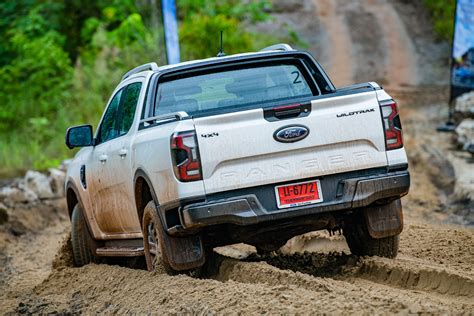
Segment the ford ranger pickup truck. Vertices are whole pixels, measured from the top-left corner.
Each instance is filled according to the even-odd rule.
[[[408,193],[410,182],[406,152],[403,145],[401,124],[396,102],[378,85],[372,82],[337,89],[310,53],[295,50],[286,44],[277,44],[256,52],[211,58],[158,67],[155,63],[141,65],[125,74],[109,101],[94,135],[90,124],[68,128],[65,144],[70,148],[81,147],[68,167],[66,182],[67,203],[72,225],[72,245],[75,265],[79,266],[100,261],[104,257],[145,257],[148,270],[165,268],[168,273],[197,270],[211,260],[214,247],[243,242],[255,246],[259,252],[275,251],[294,236],[317,230],[342,231],[353,255],[396,257],[403,220],[400,198]]]

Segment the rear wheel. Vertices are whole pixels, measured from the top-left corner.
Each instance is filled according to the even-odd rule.
[[[142,226],[145,258],[148,271],[157,271],[166,273],[170,275],[174,275],[180,273],[195,277],[202,277],[214,274],[219,268],[220,261],[219,258],[212,248],[205,248],[206,261],[202,266],[186,270],[178,271],[172,268],[172,267],[166,253],[165,244],[166,232],[159,216],[154,202],[150,201],[146,206],[144,210]]]
[[[143,230],[144,250],[146,261],[148,271],[161,271],[171,275],[177,273],[170,265],[164,247],[164,229],[156,210],[155,203],[151,201],[145,206],[143,217]]]
[[[95,240],[92,237],[90,233],[84,218],[83,211],[80,205],[77,203],[73,210],[71,220],[72,231],[71,232],[71,241],[73,253],[74,263],[77,266],[82,266],[88,264],[92,262],[100,262],[99,257],[95,256],[95,251],[97,247]]]
[[[380,238],[372,238],[369,233],[367,227],[363,214],[360,212],[354,215],[351,221],[344,227],[343,232],[352,254],[362,256],[377,256],[391,258],[395,258],[398,252],[399,242],[399,235]]]

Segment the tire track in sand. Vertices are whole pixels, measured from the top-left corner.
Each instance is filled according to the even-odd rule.
[[[392,4],[385,0],[361,0],[363,7],[376,18],[381,28],[383,35],[383,40],[386,44],[387,61],[385,65],[386,82],[390,88],[411,85],[419,84],[419,73],[417,63],[417,54],[413,43],[409,36],[406,28]]]
[[[401,258],[393,259],[374,257],[359,258],[355,256],[333,253],[328,254],[312,253],[291,254],[293,255],[272,255],[262,259],[279,270],[266,268],[263,262],[253,263],[246,263],[229,260],[225,261],[217,277],[221,280],[231,280],[248,283],[265,283],[269,285],[276,285],[282,283],[295,285],[309,289],[318,289],[318,291],[331,291],[335,281],[357,283],[357,279],[363,279],[397,288],[401,290],[412,290],[423,291],[431,294],[436,293],[471,300],[474,296],[474,279],[471,273],[464,273],[435,264],[405,256]],[[291,274],[288,270],[299,273]],[[333,280],[328,282],[328,277]],[[262,274],[267,276],[262,278]]]
[[[406,28],[394,7],[386,0],[359,0],[350,2],[333,0],[313,0],[316,10],[316,14],[321,21],[328,36],[329,41],[326,47],[330,61],[326,67],[329,74],[336,86],[340,86],[365,81],[377,81],[392,88],[418,84],[419,80],[416,51]]]
[[[439,286],[435,286],[440,279],[438,273],[426,274],[426,270],[418,271],[411,270],[405,274],[389,265],[382,265],[376,261],[366,262],[364,258],[357,266],[347,266],[348,270],[341,275],[330,278],[319,277],[299,272],[297,267],[293,266],[294,271],[279,269],[264,262],[242,262],[231,260],[225,260],[217,279],[224,282],[235,282],[240,284],[257,285],[264,285],[269,288],[276,287],[285,287],[287,291],[305,289],[316,299],[320,299],[326,304],[332,304],[339,307],[335,310],[341,311],[346,306],[366,305],[365,310],[377,311],[382,308],[393,311],[401,311],[405,309],[428,312],[438,312],[454,308],[460,311],[466,311],[472,308],[472,287],[463,282],[458,292],[455,287],[446,287],[446,284],[454,284],[460,279],[450,280],[452,275],[447,274],[439,281]],[[413,277],[421,272],[422,276],[417,286],[411,288]]]
[[[341,86],[351,84],[354,70],[353,67],[351,41],[349,34],[348,27],[344,20],[344,15],[338,11],[338,5],[336,1],[330,0],[314,0],[317,15],[321,21],[325,30],[328,34],[329,43],[325,47],[331,53],[327,54],[330,58],[329,64],[325,67],[331,79],[336,86]]]

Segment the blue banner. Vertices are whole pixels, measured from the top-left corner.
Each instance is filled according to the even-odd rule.
[[[168,64],[174,64],[180,62],[180,54],[178,32],[178,26],[177,22],[175,0],[162,0],[162,6],[165,37],[166,44],[167,58]]]
[[[453,44],[452,59],[452,70],[451,83],[452,87],[451,98],[452,99],[468,91],[474,90],[474,0],[458,0],[456,7],[456,16],[455,20]]]

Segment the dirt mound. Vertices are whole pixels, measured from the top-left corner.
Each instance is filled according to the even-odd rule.
[[[454,271],[459,271],[460,273],[474,277],[474,237],[472,229],[463,229],[458,227],[440,226],[429,226],[422,224],[416,224],[414,225],[406,225],[400,243],[400,257],[412,257],[435,264]]]
[[[431,267],[423,265],[416,261],[399,259],[396,261],[379,258],[362,259],[359,268],[355,271],[358,276],[380,283],[407,289],[420,290],[458,296],[474,297],[474,279],[466,275],[462,275],[457,271],[451,271],[437,267]]]
[[[407,226],[401,237],[402,256],[394,260],[379,258],[362,258],[338,252],[321,253],[297,252],[290,254],[274,253],[260,256],[250,251],[251,247],[239,246],[231,247],[227,254],[248,250],[249,255],[244,261],[227,258],[223,260],[219,272],[210,279],[198,279],[183,275],[173,276],[110,265],[90,265],[80,268],[70,268],[70,248],[68,238],[64,238],[53,265],[56,269],[46,279],[31,290],[2,308],[3,312],[12,311],[23,313],[101,313],[150,313],[162,311],[173,313],[225,313],[238,311],[244,313],[304,313],[309,311],[382,313],[387,312],[420,313],[472,312],[474,292],[473,273],[469,269],[472,265],[473,256],[468,253],[473,248],[474,231],[417,224]],[[420,250],[427,245],[437,247],[441,256],[436,257]],[[437,242],[435,236],[440,233],[460,247],[447,247],[442,239]],[[315,238],[321,239],[321,235],[313,234]],[[334,249],[340,247],[335,240]]]
[[[66,207],[65,199],[53,199],[55,200],[40,201],[26,204],[20,203],[6,207],[7,220],[0,225],[0,233],[9,234],[15,236],[21,236],[30,233],[39,233],[46,228],[63,223],[65,223],[68,217]]]
[[[68,232],[61,242],[60,248],[56,254],[52,263],[52,268],[56,270],[60,270],[67,267],[73,267],[74,265],[74,261],[73,257],[71,240],[71,236],[70,232]]]
[[[51,262],[60,247],[60,242],[68,230],[67,216],[64,199],[59,199],[25,204],[19,204],[8,208],[9,216],[8,221],[0,226],[0,300],[2,304],[0,310],[7,311],[11,305],[16,303],[19,296],[30,291],[33,286],[39,283],[51,273]]]

